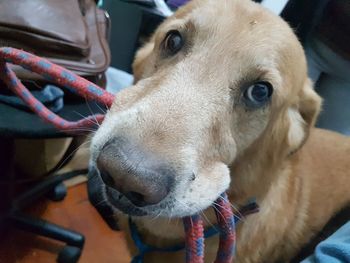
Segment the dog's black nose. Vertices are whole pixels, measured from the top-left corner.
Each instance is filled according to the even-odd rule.
[[[152,154],[146,152],[135,145],[123,139],[114,139],[106,144],[103,148],[97,160],[97,166],[100,171],[102,179],[106,185],[115,189],[129,199],[135,205],[140,207],[159,203],[168,195],[174,180],[174,174],[170,166]]]

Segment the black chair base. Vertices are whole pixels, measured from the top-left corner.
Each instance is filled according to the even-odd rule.
[[[57,262],[62,263],[74,263],[78,261],[84,245],[84,236],[79,233],[54,224],[42,219],[36,218],[26,215],[22,212],[24,208],[40,197],[46,195],[54,201],[59,201],[63,200],[67,193],[67,189],[63,183],[66,180],[82,174],[87,174],[87,170],[85,169],[58,175],[52,175],[50,176],[42,182],[22,194],[12,201],[10,209],[8,211],[0,220],[1,225],[8,225],[10,224],[19,229],[56,240],[66,243],[66,245],[58,255]]]

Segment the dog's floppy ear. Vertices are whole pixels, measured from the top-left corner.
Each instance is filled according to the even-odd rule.
[[[288,115],[290,124],[288,134],[288,142],[290,146],[291,152],[293,152],[300,148],[306,140],[309,134],[310,130],[314,125],[321,108],[322,101],[319,95],[314,91],[312,83],[310,79],[306,79],[305,83],[298,96],[298,101],[296,105],[294,105],[288,109]]]
[[[137,52],[132,66],[133,70],[134,80],[134,84],[144,77],[148,70],[150,69],[146,66],[150,67],[151,62],[151,58],[150,57],[152,53],[154,45],[153,41],[151,41],[146,44],[140,49]]]

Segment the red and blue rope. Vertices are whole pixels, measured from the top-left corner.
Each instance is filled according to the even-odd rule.
[[[235,219],[228,199],[225,192],[214,204],[218,224],[217,225],[220,237],[219,242],[219,247],[216,258],[215,263],[229,263],[233,262],[236,236],[235,233]],[[199,215],[194,215],[189,217],[185,217],[183,221],[185,229],[186,257],[186,262],[196,263],[200,263],[204,262],[204,234],[203,221]]]
[[[92,83],[60,66],[54,64],[45,59],[38,57],[27,52],[12,48],[4,47],[6,48],[0,48],[0,75],[2,80],[7,86],[11,90],[27,104],[33,112],[34,112],[44,120],[52,124],[58,129],[71,133],[79,130],[90,127],[102,122],[104,117],[103,115],[94,115],[75,122],[67,121],[49,110],[30,93],[17,77],[6,62],[18,65],[32,72],[34,72],[40,75],[49,81],[60,85],[75,91],[81,96],[89,100],[94,100],[108,107],[112,105],[114,99],[114,95],[104,90]]]
[[[203,221],[199,215],[194,215],[189,217],[185,217],[183,220],[185,232],[186,262],[197,263],[204,262],[204,232]]]
[[[231,205],[225,192],[214,204],[220,235],[219,246],[215,263],[233,262],[235,247],[236,236],[235,231],[235,219],[231,207]]]

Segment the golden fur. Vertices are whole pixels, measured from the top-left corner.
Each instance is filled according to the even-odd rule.
[[[118,133],[133,139],[145,147],[169,160],[182,171],[197,170],[200,185],[193,188],[200,194],[194,202],[205,202],[206,194],[212,187],[217,193],[231,181],[228,191],[231,202],[237,207],[245,204],[249,198],[255,197],[260,206],[260,212],[246,218],[238,227],[236,262],[286,262],[325,225],[329,218],[350,202],[350,161],[350,138],[331,132],[315,129],[314,124],[321,105],[321,99],[314,91],[311,83],[307,76],[307,69],[303,49],[289,26],[279,18],[257,4],[247,0],[194,0],[180,10],[161,25],[150,40],[137,54],[134,64],[136,84],[118,94],[117,98],[104,123],[94,138],[92,149],[93,154],[92,163],[105,141]],[[181,213],[174,209],[173,219],[153,216],[134,219],[146,242],[150,244],[164,247],[182,241],[184,235],[180,219]],[[269,81],[275,88],[271,103],[263,109],[248,110],[240,104],[240,86],[260,78]],[[188,50],[171,58],[162,58],[160,47],[166,33],[173,28],[185,31]],[[184,262],[184,251],[176,253],[152,253],[146,256],[146,262]],[[217,238],[206,239],[206,262],[212,262],[217,248]],[[119,213],[120,223],[127,234],[131,252],[135,255],[135,247],[129,237],[125,214]],[[204,211],[207,221],[216,222],[211,208]],[[182,202],[191,206],[188,195],[184,194]]]

